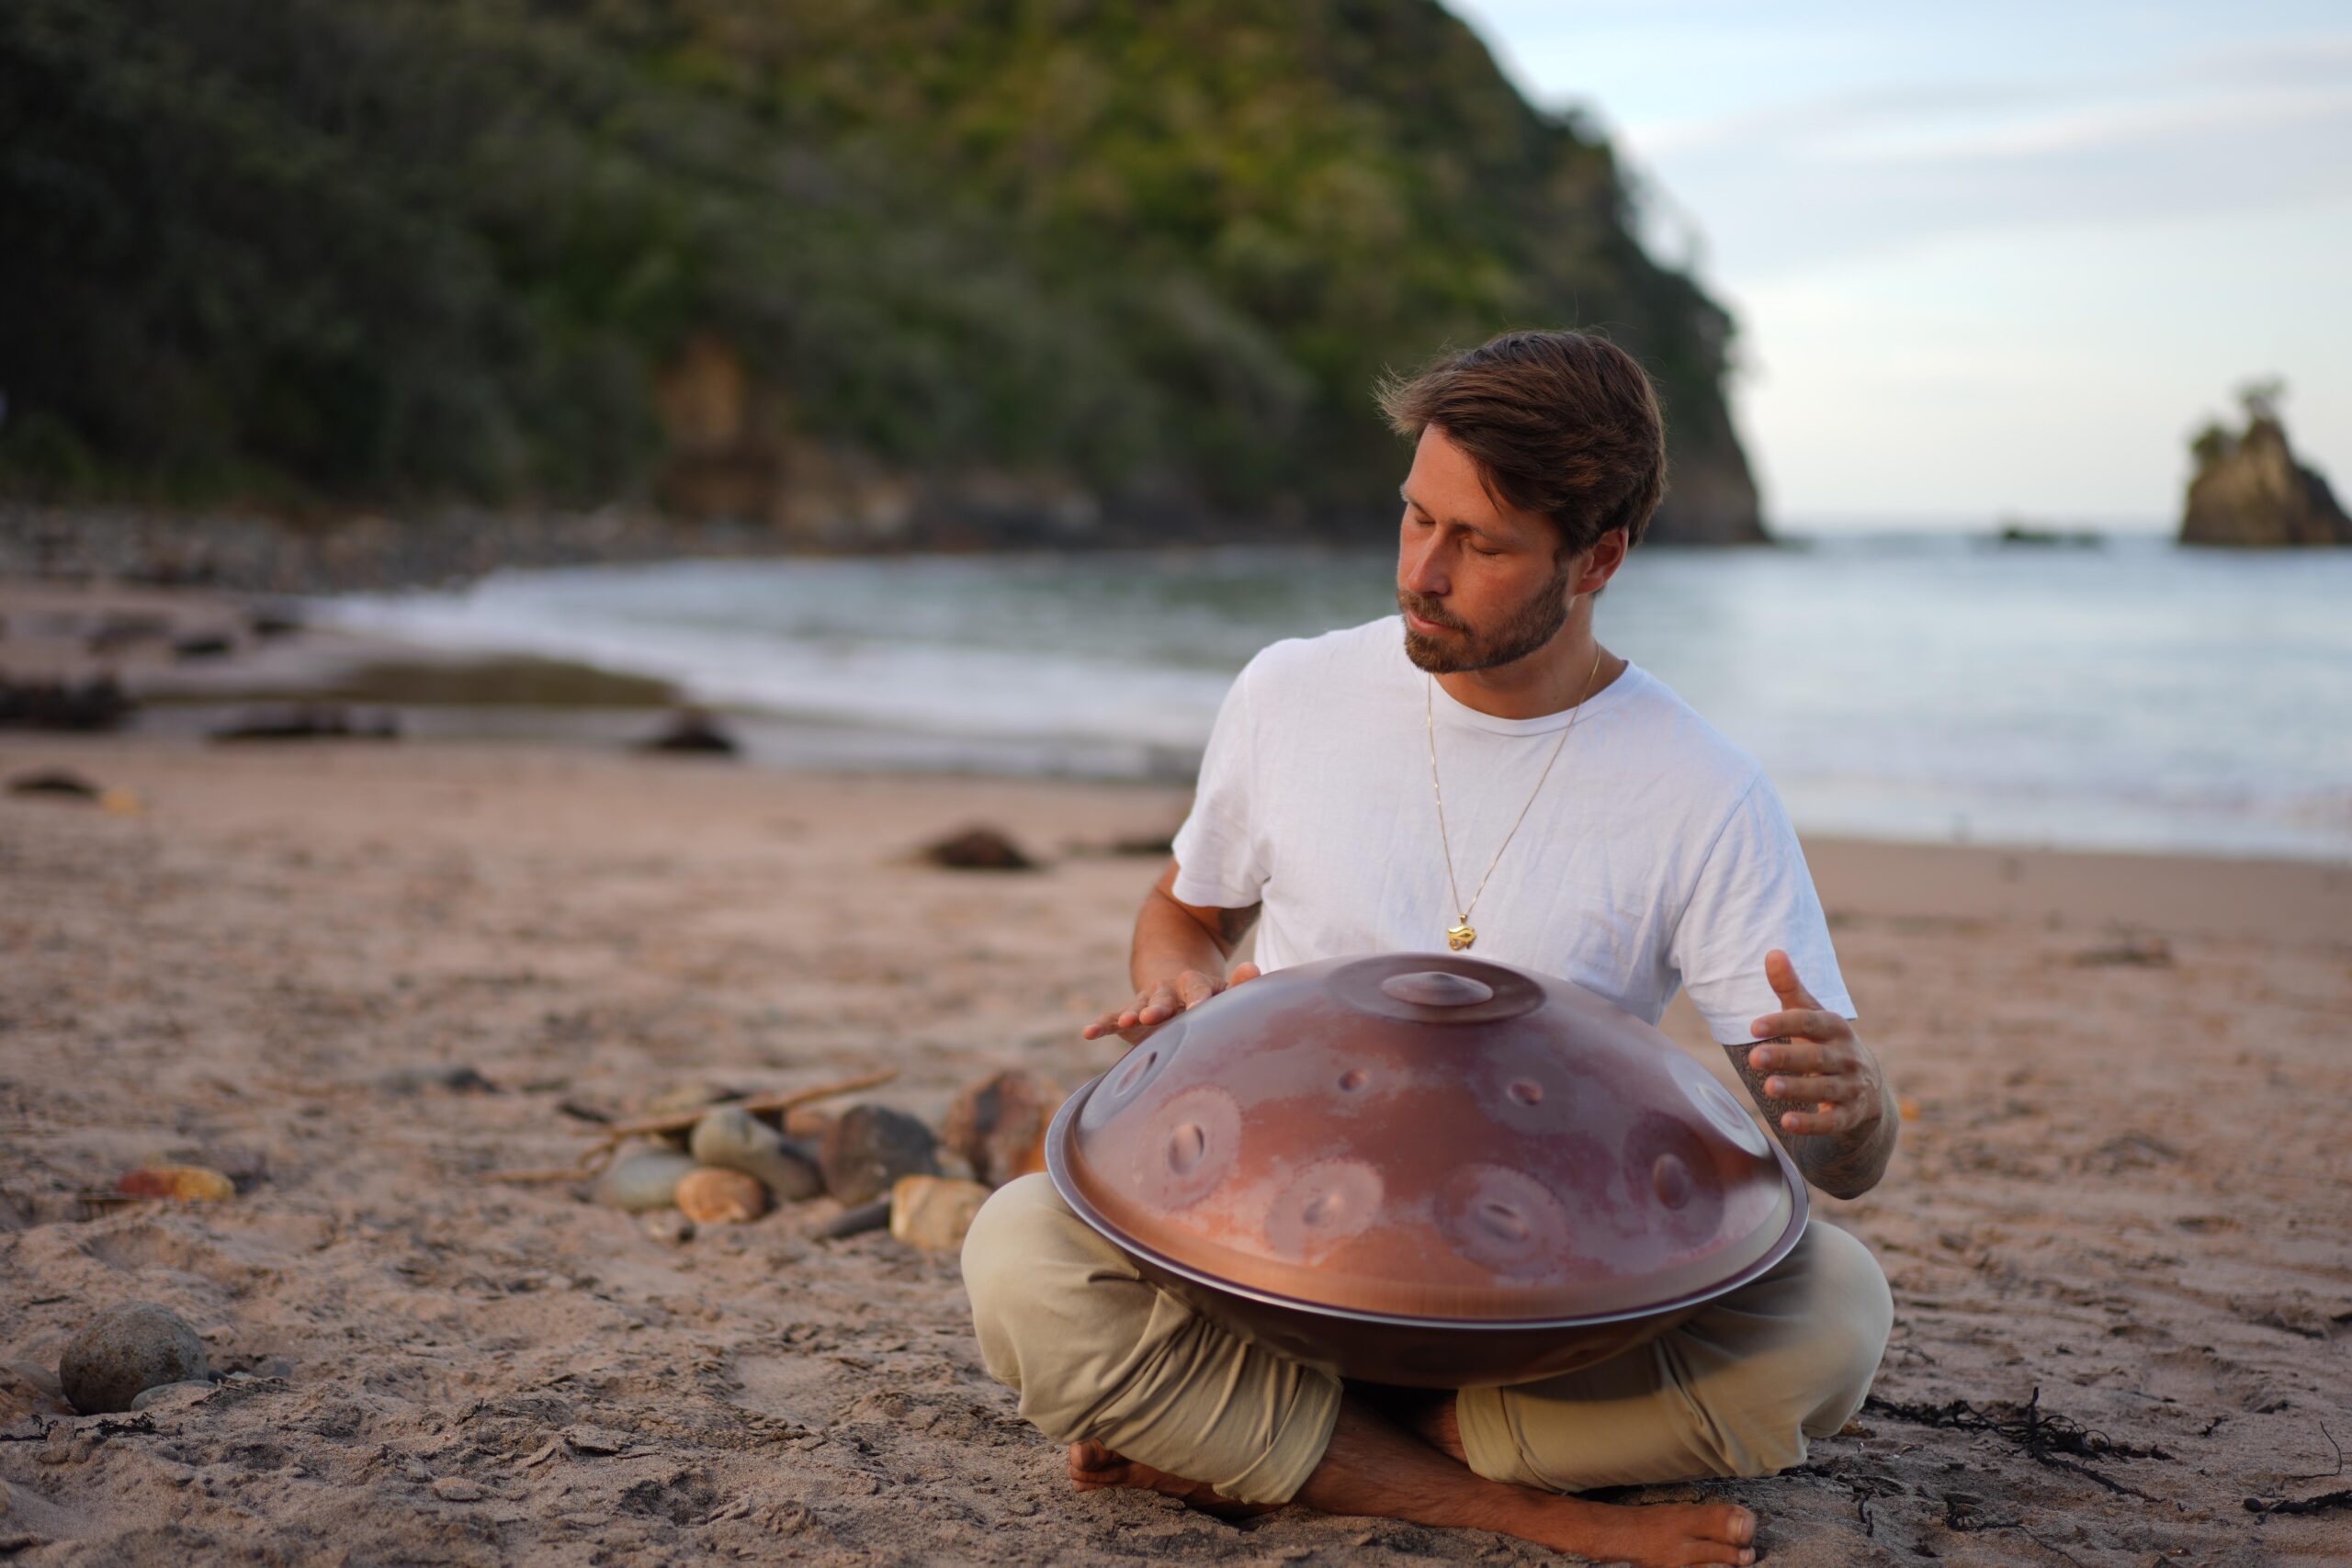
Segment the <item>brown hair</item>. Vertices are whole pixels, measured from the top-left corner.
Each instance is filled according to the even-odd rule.
[[[1542,514],[1560,530],[1564,553],[1579,553],[1612,529],[1626,529],[1629,546],[1638,543],[1664,492],[1666,469],[1662,420],[1653,387],[1639,365],[1624,351],[1599,336],[1570,331],[1521,331],[1503,333],[1476,348],[1442,357],[1408,379],[1390,378],[1377,391],[1380,405],[1396,432],[1412,441],[1434,424],[1476,462],[1489,496],[1518,510]]]

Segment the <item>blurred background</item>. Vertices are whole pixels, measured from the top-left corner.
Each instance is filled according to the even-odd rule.
[[[2319,4],[1933,7],[1307,0],[1302,5],[587,0],[11,0],[0,25],[0,573],[199,585],[305,599],[304,618],[456,659],[523,653],[649,677],[666,696],[725,707],[756,758],[786,765],[1182,778],[1232,672],[1263,643],[1386,614],[1400,449],[1371,405],[1375,379],[1513,325],[1605,331],[1649,367],[1668,410],[1674,484],[1652,535],[1603,602],[1600,632],[1763,759],[1807,829],[1925,839],[2352,858],[2352,529],[2323,476],[2352,471],[2352,25]],[[419,716],[425,733],[507,733],[548,720],[463,701]]]

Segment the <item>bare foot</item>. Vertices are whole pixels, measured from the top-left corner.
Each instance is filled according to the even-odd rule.
[[[1753,1564],[1755,1517],[1747,1509],[1733,1504],[1605,1505],[1566,1496],[1536,1495],[1522,1516],[1487,1527],[1602,1562],[1629,1562],[1649,1568],[1679,1568],[1693,1564]]]
[[[1205,1483],[1189,1481],[1126,1459],[1100,1443],[1089,1440],[1071,1444],[1069,1450],[1069,1471],[1073,1486],[1080,1491],[1114,1488],[1150,1490],[1179,1498],[1190,1506],[1229,1520],[1268,1513],[1282,1505],[1244,1503],[1223,1495]]]
[[[1634,1562],[1648,1568],[1683,1568],[1695,1564],[1752,1564],[1756,1517],[1735,1504],[1611,1505],[1487,1480],[1469,1471],[1464,1461],[1454,1398],[1391,1400],[1394,1423],[1351,1395],[1342,1404],[1327,1453],[1295,1501],[1319,1511],[1395,1517],[1430,1525],[1479,1529],[1505,1534],[1602,1562]]]

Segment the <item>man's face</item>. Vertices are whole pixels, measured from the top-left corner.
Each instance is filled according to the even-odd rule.
[[[1569,585],[1581,559],[1559,553],[1557,532],[1541,516],[1501,506],[1482,486],[1476,463],[1434,425],[1425,428],[1404,486],[1397,575],[1397,602],[1406,620],[1406,652],[1415,665],[1432,673],[1461,673],[1508,665],[1540,651],[1559,635],[1566,622]]]

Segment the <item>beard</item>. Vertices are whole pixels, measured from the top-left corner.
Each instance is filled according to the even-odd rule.
[[[1566,590],[1573,563],[1562,561],[1552,578],[1492,630],[1482,632],[1470,627],[1442,608],[1437,602],[1399,587],[1396,597],[1399,607],[1425,619],[1464,635],[1459,639],[1442,639],[1406,628],[1405,649],[1412,664],[1431,674],[1467,673],[1513,663],[1538,651],[1555,637],[1567,620]]]

